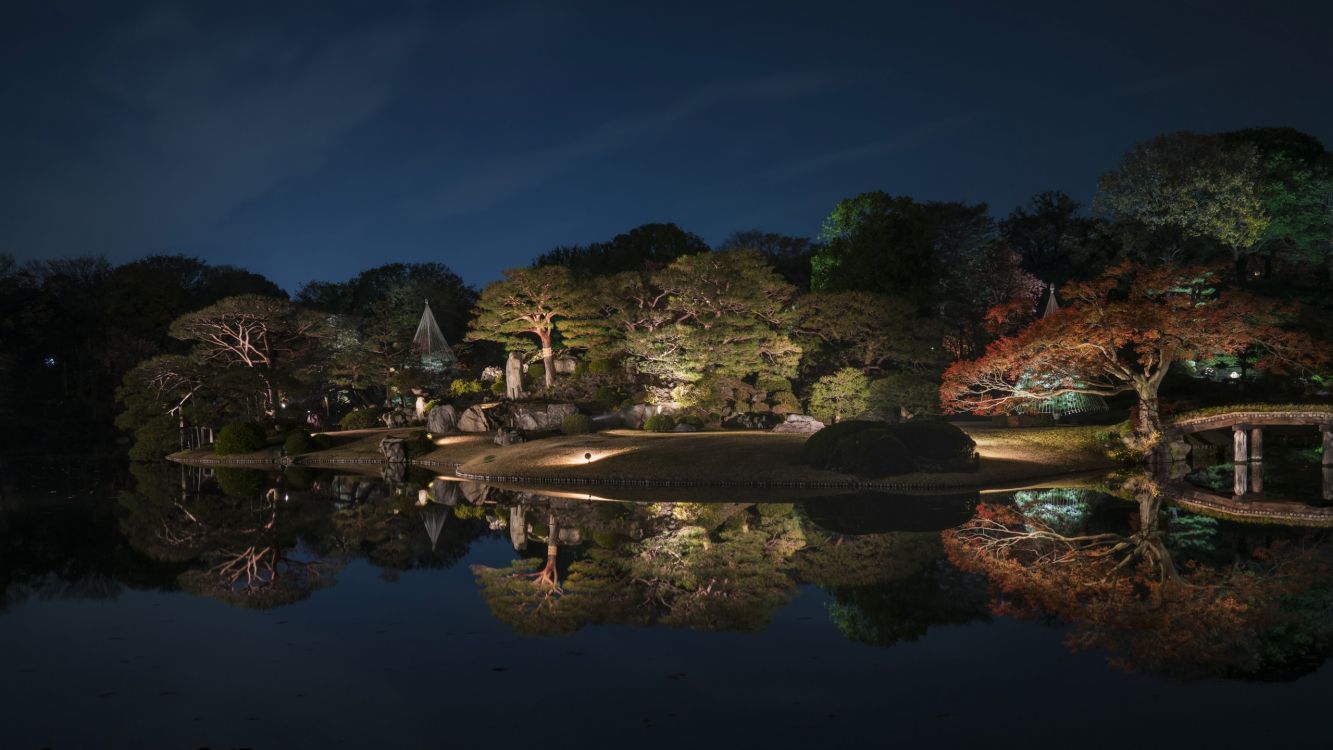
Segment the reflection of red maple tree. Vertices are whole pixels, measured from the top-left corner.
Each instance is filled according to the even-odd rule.
[[[1299,614],[1284,606],[1292,596],[1308,591],[1327,577],[1333,557],[1326,547],[1283,542],[1249,550],[1245,559],[1218,566],[1189,563],[1177,570],[1157,525],[1158,499],[1141,500],[1139,527],[1131,534],[1061,535],[1007,506],[982,505],[969,523],[944,533],[945,551],[956,567],[986,576],[991,586],[991,610],[998,615],[1041,618],[1053,616],[1072,627],[1067,639],[1072,647],[1104,649],[1112,653],[1112,661],[1123,668],[1186,677],[1249,674],[1272,667],[1257,643],[1267,633],[1300,629]]]
[[[1275,371],[1326,363],[1329,355],[1306,335],[1280,327],[1290,313],[1278,305],[1240,290],[1216,290],[1222,270],[1210,268],[1152,267],[1122,263],[1091,281],[1070,285],[1063,294],[1067,306],[990,345],[982,358],[956,362],[944,375],[940,399],[946,410],[998,414],[1031,402],[1067,394],[1106,396],[1135,392],[1139,400],[1138,438],[1150,448],[1160,431],[1158,390],[1173,362],[1251,351],[1260,354],[1259,367]],[[994,323],[1002,328],[1007,312],[997,309]]]

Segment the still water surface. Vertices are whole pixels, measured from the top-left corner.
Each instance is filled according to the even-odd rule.
[[[0,747],[430,747],[479,745],[775,747],[908,742],[943,747],[998,747],[1072,741],[1082,746],[1327,743],[1333,625],[1321,531],[1243,527],[1084,489],[918,498],[860,495],[762,503],[610,502],[509,491],[418,475],[380,477],[291,470],[284,475],[143,465],[124,470],[35,465],[7,483],[0,515],[0,640],[4,645]],[[1145,506],[1162,519],[1158,545],[1209,599],[1182,594],[1178,604],[1151,604],[1155,565],[1121,577],[1127,584],[1072,601],[1065,594],[1102,576],[1072,557],[1031,576],[968,556],[984,534],[960,539],[945,530],[994,517],[1020,531],[1040,528],[1071,537],[1130,537],[1143,530]],[[1262,616],[1210,608],[1231,589],[1245,602],[1268,601]]]

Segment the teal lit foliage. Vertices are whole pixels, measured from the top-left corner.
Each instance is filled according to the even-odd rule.
[[[219,431],[214,446],[214,454],[227,455],[251,453],[263,449],[267,443],[266,435],[262,427],[253,422],[247,421],[228,424]]]
[[[594,431],[595,425],[591,417],[583,414],[573,414],[564,418],[561,423],[561,433],[568,435],[586,434]]]
[[[1181,558],[1181,562],[1188,560],[1196,560],[1217,563],[1224,562],[1227,557],[1232,554],[1232,550],[1226,548],[1220,534],[1221,526],[1219,520],[1212,517],[1175,508],[1170,508],[1164,511],[1166,523],[1166,542],[1170,551]]]
[[[340,420],[339,424],[342,429],[347,430],[368,429],[381,426],[379,418],[383,410],[375,407],[368,407],[351,411]]]
[[[643,428],[645,431],[656,432],[670,432],[675,428],[676,424],[674,418],[669,415],[662,414],[650,416],[644,421]]]
[[[1014,503],[1024,517],[1063,535],[1073,535],[1084,531],[1097,500],[1102,496],[1098,493],[1078,489],[1059,488],[1039,490],[1023,490],[1014,493]]]

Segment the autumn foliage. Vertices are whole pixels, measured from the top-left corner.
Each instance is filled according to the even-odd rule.
[[[1139,396],[1138,434],[1147,447],[1154,443],[1159,424],[1157,397],[1162,382],[1174,362],[1247,352],[1258,356],[1258,367],[1276,372],[1313,367],[1326,361],[1327,355],[1305,334],[1283,328],[1295,311],[1237,289],[1219,288],[1223,270],[1216,267],[1153,267],[1129,263],[1112,267],[1095,279],[1066,287],[1064,308],[992,343],[980,359],[958,361],[945,372],[940,397],[946,412],[1005,413],[1026,403],[1071,393],[1108,397],[1131,391]],[[1005,311],[995,311],[994,320],[1006,319]]]

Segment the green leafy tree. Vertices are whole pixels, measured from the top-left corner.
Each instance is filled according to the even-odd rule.
[[[1115,216],[1129,218],[1176,238],[1165,256],[1172,259],[1179,251],[1179,238],[1196,237],[1212,240],[1229,249],[1240,279],[1244,276],[1245,258],[1252,253],[1272,221],[1264,206],[1262,191],[1262,172],[1257,150],[1243,143],[1229,147],[1221,138],[1184,132],[1161,135],[1137,145],[1123,157],[1118,167],[1100,178],[1096,206]]]
[[[870,395],[870,381],[861,370],[853,368],[846,368],[821,378],[813,386],[808,408],[811,415],[825,422],[832,423],[855,417],[865,412],[869,405]]]
[[[512,349],[530,349],[532,341],[523,337],[531,336],[536,338],[544,366],[544,384],[549,388],[553,384],[554,364],[553,346],[561,319],[567,319],[586,306],[581,301],[583,295],[575,285],[570,271],[562,266],[546,266],[535,268],[506,269],[503,280],[492,283],[483,290],[476,305],[474,318],[467,336],[468,341],[481,340],[499,342]]]

